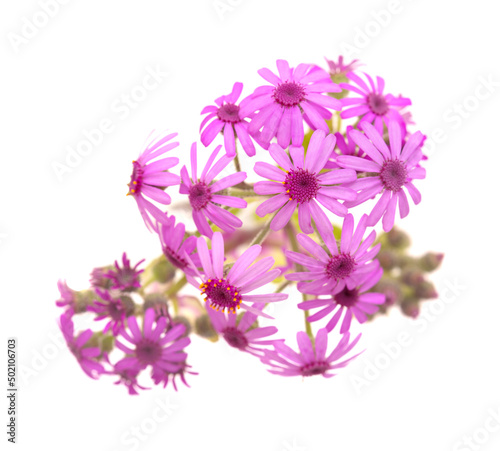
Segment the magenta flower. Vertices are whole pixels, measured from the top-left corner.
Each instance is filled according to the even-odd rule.
[[[93,301],[95,302],[86,309],[90,311],[97,313],[95,320],[98,321],[109,319],[102,332],[105,333],[111,329],[114,336],[118,335],[119,331],[124,327],[124,325],[128,311],[130,310],[121,298],[112,298],[108,292],[97,289],[95,290],[100,299]]]
[[[76,310],[77,292],[69,288],[65,280],[59,280],[57,283],[58,289],[60,293],[61,298],[55,302],[58,307],[67,307],[73,309],[71,310]]]
[[[180,186],[180,194],[188,194],[193,213],[193,219],[198,230],[201,234],[211,237],[213,232],[208,222],[207,218],[224,231],[230,232],[241,226],[243,222],[233,214],[218,205],[223,205],[235,208],[244,208],[248,205],[243,199],[218,193],[245,180],[247,176],[245,172],[234,173],[214,182],[215,177],[219,175],[234,158],[224,155],[211,167],[222,146],[217,146],[210,156],[198,180],[197,173],[197,156],[196,143],[192,143],[191,152],[191,180],[185,165],[182,169],[181,174],[182,182]]]
[[[273,212],[277,212],[270,225],[271,229],[275,231],[282,229],[289,221],[293,213],[298,207],[299,226],[304,233],[312,233],[311,216],[320,230],[331,230],[330,221],[318,203],[338,216],[344,217],[348,212],[347,208],[337,200],[352,200],[356,199],[356,194],[352,189],[341,186],[333,186],[356,180],[356,172],[352,170],[339,169],[321,173],[334,148],[335,142],[335,136],[331,134],[325,137],[325,133],[321,130],[317,130],[313,134],[310,141],[305,159],[303,147],[290,147],[291,159],[279,145],[274,144],[270,146],[269,153],[282,170],[265,162],[256,162],[254,170],[257,174],[272,181],[256,182],[253,188],[258,195],[274,195],[257,207],[256,213],[262,217]]]
[[[93,334],[92,330],[88,329],[82,332],[75,339],[74,332],[74,325],[72,319],[73,311],[70,309],[60,316],[59,326],[69,349],[76,358],[78,362],[85,374],[93,379],[97,379],[99,375],[104,372],[104,368],[96,359],[102,353],[98,347],[86,347],[87,342],[89,341]]]
[[[130,316],[127,321],[129,332],[124,327],[119,334],[130,344],[126,345],[117,339],[115,343],[118,348],[128,355],[115,364],[115,369],[120,372],[124,370],[139,371],[151,366],[153,371],[157,372],[162,371],[176,372],[182,368],[188,355],[182,350],[191,342],[188,337],[181,337],[185,331],[184,324],[178,324],[166,332],[166,318],[162,317],[155,321],[155,311],[151,308],[145,311],[142,330],[139,327],[135,316]]]
[[[262,347],[273,344],[276,340],[262,339],[273,335],[279,330],[275,327],[271,326],[252,328],[258,316],[254,313],[247,311],[238,320],[236,315],[230,314],[210,308],[207,301],[206,307],[212,323],[215,329],[226,341],[230,346],[256,356],[263,356]],[[253,304],[252,307],[257,310],[262,311],[264,304]]]
[[[329,355],[326,354],[328,345],[328,333],[324,328],[317,331],[314,347],[309,337],[305,332],[301,331],[297,333],[297,341],[299,349],[299,354],[284,343],[280,342],[274,342],[274,351],[265,350],[261,361],[272,367],[268,371],[271,373],[283,376],[301,376],[306,377],[316,375],[321,375],[326,378],[334,376],[331,372],[340,368],[344,368],[348,363],[359,355],[359,353],[345,360],[340,360],[352,350],[361,337],[361,333],[349,344],[350,337],[349,333],[344,334],[337,345]]]
[[[151,377],[156,385],[163,383],[163,388],[166,388],[170,381],[177,392],[176,378],[180,378],[185,386],[190,387],[186,380],[186,374],[198,375],[198,373],[190,371],[186,368],[190,368],[190,365],[184,364],[181,368],[175,372],[172,372],[158,368],[153,369]]]
[[[203,236],[197,239],[197,248],[203,269],[203,275],[193,266],[199,283],[194,277],[187,275],[188,281],[194,286],[200,289],[209,305],[216,310],[227,311],[235,314],[240,307],[257,315],[272,318],[258,309],[251,306],[251,303],[265,303],[281,301],[289,296],[282,293],[258,294],[249,294],[253,291],[271,282],[279,276],[281,271],[277,269],[271,270],[275,260],[271,257],[266,257],[255,263],[254,262],[263,249],[260,245],[253,245],[241,255],[227,273],[224,269],[224,242],[221,232],[213,233],[211,253],[209,252],[207,244]]]
[[[240,108],[243,108],[251,99],[246,97],[238,106],[236,103],[241,94],[243,87],[242,83],[236,82],[230,95],[220,97],[214,101],[218,106],[208,106],[203,109],[201,114],[205,114],[209,113],[203,120],[200,127],[200,131],[210,121],[201,135],[201,141],[205,147],[211,144],[219,132],[223,132],[224,136],[224,145],[227,155],[231,157],[236,155],[236,151],[235,136],[237,136],[241,143],[244,150],[248,156],[254,156],[256,152],[255,147],[247,130],[248,123],[240,113]]]
[[[400,97],[396,97],[390,94],[383,94],[385,83],[383,79],[377,76],[377,84],[375,85],[374,81],[368,74],[364,73],[370,85],[370,88],[362,78],[350,71],[346,76],[355,84],[342,83],[338,84],[341,88],[358,93],[361,97],[350,97],[341,100],[343,109],[341,114],[341,118],[345,119],[359,116],[361,121],[365,121],[374,124],[375,128],[382,134],[383,133],[384,123],[388,126],[388,121],[396,121],[400,126],[404,134],[406,129],[404,120],[399,111],[402,108],[411,104],[411,99]]]
[[[143,272],[143,269],[137,270],[138,267],[145,259],[140,260],[134,267],[130,267],[130,261],[127,257],[124,251],[122,258],[123,267],[119,267],[118,260],[114,264],[116,269],[111,270],[105,273],[104,277],[110,279],[112,283],[110,289],[117,289],[123,291],[134,291],[136,289],[141,287],[139,274]]]
[[[340,55],[337,62],[330,60],[325,57],[325,59],[329,67],[329,71],[331,75],[345,74],[349,72],[353,71],[359,68],[362,64],[356,59],[351,62],[347,64],[344,64],[344,59],[342,55]]]
[[[145,390],[151,388],[142,386],[137,382],[137,377],[140,371],[132,368],[124,369],[119,371],[114,368],[114,370],[111,374],[119,376],[119,380],[113,383],[116,385],[122,384],[127,388],[130,395],[139,395],[137,389]]]
[[[167,224],[161,224],[158,232],[164,255],[171,264],[185,272],[191,271],[187,261],[184,256],[186,254],[190,255],[190,257],[195,266],[199,268],[201,263],[197,254],[193,253],[196,247],[196,236],[190,236],[185,239],[185,225],[182,223],[175,224],[176,216],[169,216]]]
[[[361,158],[365,158],[370,159],[363,151],[358,148],[356,144],[351,138],[349,134],[353,128],[352,126],[347,126],[345,136],[340,132],[335,133],[336,140],[336,144],[335,151],[331,154],[330,158],[325,165],[325,169],[330,169],[341,168],[336,162],[337,157],[340,155],[351,155],[360,156]]]
[[[372,261],[380,249],[380,243],[368,250],[374,241],[377,233],[373,231],[363,240],[366,229],[367,215],[363,215],[354,232],[354,217],[350,214],[345,218],[343,223],[341,241],[339,250],[331,229],[328,234],[321,235],[329,251],[329,254],[320,245],[304,234],[298,234],[297,238],[302,247],[309,252],[311,257],[298,252],[288,251],[284,252],[290,260],[305,267],[307,271],[284,275],[287,280],[299,281],[297,287],[300,292],[314,294],[335,294],[340,292],[346,287],[351,290],[358,286],[362,277],[366,274],[372,272],[378,265],[378,261]]]
[[[332,331],[345,313],[340,330],[340,334],[348,333],[353,315],[357,319],[359,323],[363,323],[367,321],[367,314],[373,314],[378,311],[380,305],[385,303],[385,294],[370,292],[366,292],[370,289],[379,281],[383,273],[383,269],[379,267],[373,271],[364,274],[359,281],[359,285],[353,289],[349,289],[345,286],[342,291],[332,294],[327,298],[309,300],[298,304],[298,307],[303,310],[315,309],[322,307],[322,309],[308,317],[308,321],[313,322],[321,319],[333,312],[335,312],[325,327],[328,332]]]
[[[240,109],[240,116],[247,117],[251,114],[259,111],[251,120],[248,130],[252,135],[259,135],[266,149],[273,137],[277,136],[278,144],[285,149],[290,145],[301,146],[304,138],[304,132],[302,120],[304,114],[313,127],[328,133],[329,129],[325,119],[331,118],[332,113],[327,109],[340,110],[341,105],[340,101],[329,96],[321,94],[331,92],[341,92],[340,88],[332,82],[328,73],[319,67],[308,64],[300,64],[295,68],[290,68],[288,62],[284,60],[277,60],[279,77],[265,67],[257,72],[272,85],[258,87],[252,95],[251,101]],[[259,132],[262,127],[262,133]]]
[[[351,131],[351,137],[373,161],[353,156],[341,156],[337,157],[337,163],[343,167],[376,174],[375,175],[362,178],[348,185],[359,192],[357,200],[345,203],[349,208],[360,204],[382,192],[384,192],[370,213],[367,224],[374,227],[383,216],[382,222],[384,231],[390,231],[394,224],[396,208],[399,202],[400,218],[406,217],[409,212],[409,204],[403,188],[407,190],[415,204],[421,203],[421,194],[411,182],[415,179],[424,179],[426,174],[425,168],[418,166],[423,157],[421,148],[423,136],[419,131],[410,136],[402,148],[401,130],[397,123],[389,122],[389,133],[390,149],[386,144],[380,133],[370,124],[366,123],[359,124],[365,135],[356,130]]]
[[[165,187],[180,184],[180,179],[178,175],[165,172],[178,164],[179,159],[175,157],[162,157],[165,153],[178,146],[178,142],[167,143],[173,138],[177,136],[177,132],[160,138],[154,138],[146,147],[137,160],[133,160],[133,170],[129,187],[129,191],[127,195],[132,195],[136,201],[140,212],[149,230],[156,231],[157,227],[153,219],[161,223],[167,222],[167,215],[145,197],[161,204],[166,205],[171,204],[171,197],[164,191]],[[156,158],[162,156],[161,160]]]

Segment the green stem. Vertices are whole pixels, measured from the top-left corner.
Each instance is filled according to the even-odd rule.
[[[304,312],[305,330],[310,339],[313,346],[314,348],[315,344],[315,339],[312,330],[310,322],[308,320],[309,315],[309,311],[305,310]],[[307,301],[308,300],[308,296],[306,294],[302,294],[303,301]]]
[[[176,296],[180,289],[184,287],[187,283],[187,279],[185,275],[180,279],[168,289],[165,293],[165,294],[168,298]]]
[[[286,287],[292,283],[292,282],[293,281],[287,280],[278,286],[278,287],[275,292],[275,293],[279,293],[283,291]]]
[[[249,245],[249,247],[250,247],[257,244],[261,245],[267,237],[270,231],[270,226],[271,222],[275,216],[277,214],[274,214],[267,220],[263,227],[257,234],[253,239]]]
[[[236,172],[241,172],[241,167],[237,150],[236,145],[236,143],[235,142],[235,146],[236,154],[234,160],[233,159],[235,166]]]

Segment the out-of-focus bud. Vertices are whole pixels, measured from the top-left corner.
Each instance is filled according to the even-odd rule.
[[[180,315],[174,317],[171,322],[172,327],[178,324],[183,324],[185,327],[185,332],[182,336],[182,337],[186,337],[187,336],[192,332],[192,327],[190,321],[185,317]]]
[[[133,315],[135,311],[135,304],[131,297],[126,295],[122,295],[120,296],[119,296],[122,303],[125,308],[125,314],[127,317]]]
[[[419,301],[411,298],[409,299],[405,299],[401,304],[401,309],[403,313],[404,314],[412,318],[417,318],[420,312],[420,307],[418,302]]]
[[[393,229],[385,234],[386,239],[388,245],[396,249],[405,249],[410,246],[411,242],[410,237],[404,232],[394,227]]]
[[[218,339],[218,335],[213,326],[210,319],[209,315],[205,313],[197,318],[196,319],[194,325],[194,331],[196,334],[213,342],[216,342]]]
[[[98,267],[93,269],[90,275],[90,283],[92,287],[97,288],[108,290],[110,289],[112,284],[112,280],[104,275],[115,267],[111,266],[106,266],[104,267]]]
[[[170,281],[175,277],[176,269],[164,256],[160,256],[152,262],[152,266],[151,267],[153,278],[160,283],[166,283]]]
[[[425,272],[430,272],[436,270],[440,266],[442,261],[444,257],[444,253],[438,253],[428,252],[418,259],[417,262],[418,266]]]
[[[402,282],[406,284],[411,287],[415,288],[416,286],[424,281],[424,275],[421,270],[417,267],[407,267],[402,270],[400,278]]]
[[[150,308],[154,309],[156,315],[156,319],[159,319],[161,317],[167,317],[169,320],[170,318],[168,306],[168,298],[162,293],[149,293],[144,296],[144,300],[143,309],[144,312]]]
[[[425,280],[421,282],[415,287],[415,296],[419,298],[420,299],[433,299],[438,297],[438,294],[434,286],[431,282]]]
[[[113,335],[109,334],[103,334],[102,331],[94,332],[94,333],[85,345],[84,348],[91,348],[96,347],[100,349],[101,353],[97,358],[101,359],[105,353],[108,354],[114,347],[114,339]]]
[[[400,285],[394,280],[387,278],[383,277],[375,286],[371,291],[381,293],[385,295],[386,300],[384,306],[390,306],[396,304],[400,302],[402,298],[402,291]]]
[[[377,259],[384,270],[391,270],[399,265],[400,258],[394,251],[381,249],[377,255]]]

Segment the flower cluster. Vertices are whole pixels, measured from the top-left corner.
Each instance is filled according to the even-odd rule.
[[[147,386],[140,379],[148,375],[154,384],[177,387],[178,378],[187,386],[186,374],[196,374],[187,362],[187,349],[193,334],[216,342],[221,337],[231,348],[241,351],[265,365],[270,373],[286,376],[332,376],[360,353],[351,353],[362,336],[352,331],[387,307],[389,293],[385,288],[387,261],[376,259],[381,246],[395,225],[397,208],[401,220],[409,214],[408,194],[415,205],[422,200],[414,182],[425,178],[423,147],[425,136],[419,131],[411,132],[410,98],[387,93],[384,79],[359,72],[359,61],[346,63],[341,55],[337,61],[327,60],[328,69],[304,62],[292,68],[286,60],[276,60],[277,72],[265,67],[257,72],[266,82],[242,98],[244,83],[234,82],[231,92],[201,109],[200,139],[187,148],[175,141],[176,133],[153,136],[134,162],[127,195],[133,196],[147,228],[159,238],[162,254],[144,269],[131,265],[125,253],[120,264],[92,269],[89,289],[77,293],[60,280],[61,329],[70,349],[86,374],[93,378],[111,374],[134,395]],[[289,306],[304,314],[305,330],[296,333],[298,352],[286,344],[274,322],[285,306]],[[73,318],[84,311],[94,316],[94,327],[75,335]],[[183,223],[167,209],[176,193],[187,215]],[[170,152],[180,146],[189,156],[178,169],[181,153]],[[376,227],[381,227],[387,235],[377,238]],[[421,282],[419,289],[423,298],[429,294]]]

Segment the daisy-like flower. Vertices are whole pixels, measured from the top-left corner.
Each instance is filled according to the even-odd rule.
[[[359,68],[362,64],[356,59],[347,64],[344,63],[344,59],[342,55],[340,55],[337,62],[330,60],[325,57],[325,59],[329,67],[329,71],[332,76],[343,74],[353,71]]]
[[[143,269],[137,270],[138,267],[145,259],[140,260],[134,267],[131,268],[130,261],[127,257],[125,251],[122,256],[122,267],[119,266],[118,261],[114,261],[115,268],[107,272],[104,276],[112,281],[111,289],[117,289],[123,291],[135,291],[136,289],[141,287],[139,274],[143,272]]]
[[[307,310],[319,308],[322,309],[307,318],[310,322],[318,321],[333,312],[334,314],[325,327],[328,332],[332,331],[340,320],[344,313],[344,318],[341,325],[340,332],[342,334],[348,332],[350,327],[353,315],[359,323],[363,323],[367,321],[367,314],[373,314],[378,311],[380,305],[385,303],[385,298],[384,294],[372,292],[366,292],[370,289],[379,281],[383,273],[383,269],[379,266],[377,269],[362,276],[357,287],[353,289],[349,289],[345,286],[342,291],[332,294],[327,298],[309,300],[298,304],[298,307],[303,310]]]
[[[76,311],[77,301],[77,292],[69,288],[65,280],[59,280],[57,283],[58,289],[60,293],[61,298],[55,302],[58,307],[68,307]]]
[[[336,161],[338,155],[351,155],[360,156],[361,158],[365,158],[370,159],[363,151],[359,149],[354,141],[350,138],[349,134],[353,127],[349,125],[346,129],[345,138],[342,133],[335,133],[336,141],[336,145],[335,150],[332,154],[330,158],[325,165],[325,169],[331,169],[340,168]]]
[[[92,330],[88,329],[82,332],[76,338],[74,335],[74,325],[72,319],[73,312],[71,309],[60,316],[59,325],[68,347],[77,360],[82,369],[87,375],[93,379],[97,379],[99,375],[104,372],[104,367],[95,359],[101,355],[101,350],[97,347],[86,347],[87,342],[89,341],[93,334]]]
[[[191,179],[185,166],[181,169],[182,182],[180,186],[180,194],[188,194],[193,213],[193,219],[199,232],[205,236],[212,237],[213,231],[208,223],[207,218],[224,231],[230,232],[242,226],[242,221],[233,214],[219,206],[223,205],[234,208],[246,208],[247,204],[245,200],[232,196],[224,195],[224,190],[244,181],[247,176],[245,172],[238,172],[227,176],[217,181],[213,181],[234,158],[224,155],[213,165],[214,161],[222,146],[217,146],[210,156],[199,179],[197,173],[197,155],[196,142],[191,145]]]
[[[212,324],[219,335],[221,335],[230,346],[256,356],[262,356],[263,347],[273,344],[275,340],[263,339],[276,333],[278,330],[275,326],[258,327],[254,328],[252,327],[257,319],[257,314],[247,311],[237,321],[237,316],[213,309],[206,305]],[[257,310],[262,311],[264,304],[253,304],[252,307]]]
[[[332,92],[341,92],[340,88],[332,82],[328,73],[319,67],[308,64],[300,64],[295,68],[290,68],[288,62],[284,60],[277,60],[279,77],[265,67],[257,72],[272,85],[258,87],[252,95],[252,99],[245,106],[240,109],[240,116],[247,117],[254,112],[259,111],[251,120],[248,130],[252,135],[258,135],[266,148],[275,135],[280,146],[286,149],[290,144],[301,147],[304,137],[304,130],[302,120],[304,114],[314,128],[328,133],[329,129],[325,119],[330,118],[332,114],[329,110],[341,110],[341,104],[339,100],[322,94]]]
[[[196,267],[200,267],[201,263],[197,254],[193,253],[196,247],[196,236],[190,236],[185,239],[185,225],[182,223],[175,224],[176,216],[170,216],[166,224],[161,224],[158,230],[158,233],[162,247],[163,252],[168,261],[177,268],[187,272],[191,271],[187,261],[184,256],[186,254],[190,255],[192,261]]]
[[[375,226],[383,216],[382,222],[384,231],[388,232],[394,226],[396,207],[399,202],[400,218],[406,217],[409,212],[409,203],[403,188],[407,190],[415,204],[421,203],[421,194],[411,182],[415,179],[424,179],[427,171],[418,165],[423,158],[421,147],[423,136],[419,131],[410,136],[402,148],[401,130],[396,122],[388,122],[390,149],[386,144],[381,134],[369,123],[359,124],[365,134],[355,130],[351,130],[351,137],[369,157],[372,161],[354,156],[339,156],[336,161],[340,166],[370,173],[371,176],[361,178],[348,185],[355,190],[359,191],[358,198],[354,201],[345,203],[349,208],[362,203],[382,192],[382,195],[370,213],[367,226]]]
[[[305,377],[317,375],[321,375],[326,378],[334,376],[331,372],[344,367],[352,360],[357,357],[360,353],[344,360],[341,360],[352,350],[361,337],[361,333],[350,343],[350,333],[344,334],[335,348],[327,356],[328,340],[328,334],[325,328],[321,328],[316,334],[314,347],[309,337],[305,332],[301,331],[297,332],[297,341],[299,349],[298,353],[284,343],[280,342],[274,342],[274,351],[265,350],[261,361],[272,367],[268,371],[271,373],[283,376],[301,376]]]
[[[112,374],[119,376],[119,380],[113,383],[116,385],[122,384],[127,388],[130,395],[139,395],[137,389],[145,390],[150,388],[139,385],[138,380],[137,382],[137,377],[140,372],[139,370],[128,368],[130,369],[123,369],[119,371],[115,368]]]
[[[163,383],[163,388],[166,388],[169,382],[171,382],[176,392],[177,390],[176,378],[180,378],[185,386],[190,387],[186,380],[185,374],[199,375],[198,373],[187,370],[192,366],[185,364],[179,370],[175,372],[171,372],[166,370],[161,370],[157,368],[153,369],[151,377],[156,385]]]
[[[253,307],[253,303],[265,303],[281,301],[287,298],[287,294],[280,293],[260,294],[251,294],[251,292],[271,282],[282,273],[279,269],[270,270],[275,260],[271,257],[266,257],[255,263],[255,259],[260,255],[263,248],[259,245],[255,245],[246,250],[236,261],[227,274],[224,270],[224,242],[221,232],[213,233],[211,253],[209,252],[207,244],[203,236],[197,239],[197,248],[203,270],[203,275],[193,266],[196,276],[187,275],[188,281],[194,286],[199,288],[209,306],[217,310],[229,312],[235,314],[240,307],[257,315],[272,318],[258,309]]]
[[[182,368],[188,355],[183,350],[190,342],[189,337],[182,337],[185,331],[185,325],[178,324],[166,332],[166,318],[162,317],[155,321],[155,313],[153,309],[147,309],[144,315],[142,331],[139,327],[135,316],[127,317],[128,330],[124,328],[120,332],[120,336],[130,344],[124,344],[118,338],[115,343],[118,348],[128,355],[115,364],[116,371],[130,370],[135,371],[140,371],[151,365],[153,371],[163,371],[176,372]]]
[[[298,234],[297,239],[304,249],[309,252],[311,256],[291,251],[286,251],[286,256],[291,260],[305,267],[308,271],[294,273],[285,275],[286,279],[299,282],[296,288],[303,293],[316,294],[335,294],[340,292],[346,287],[351,290],[358,286],[361,278],[367,273],[372,272],[378,265],[378,261],[372,261],[380,249],[380,243],[369,250],[375,239],[377,233],[373,230],[362,242],[367,226],[367,215],[363,215],[354,231],[354,217],[350,214],[344,219],[339,250],[331,228],[329,233],[321,235],[329,251],[329,254],[317,243],[305,234]]]
[[[201,114],[208,114],[203,120],[200,127],[200,131],[206,126],[201,135],[201,141],[205,147],[211,144],[219,132],[223,132],[224,136],[224,145],[227,156],[235,156],[236,152],[235,136],[237,136],[241,143],[244,150],[248,156],[254,156],[256,152],[254,144],[247,130],[248,123],[240,113],[240,108],[250,101],[249,96],[238,105],[236,104],[241,94],[243,87],[242,83],[236,82],[230,95],[220,97],[215,100],[216,106],[207,106],[202,110]]]
[[[380,77],[376,77],[376,84],[368,74],[364,73],[370,85],[369,87],[362,78],[354,73],[351,72],[345,75],[355,84],[341,83],[339,86],[344,89],[351,91],[360,95],[362,97],[349,97],[341,100],[343,109],[341,114],[341,118],[345,119],[359,116],[361,121],[365,121],[374,124],[377,130],[382,134],[385,124],[392,120],[398,123],[405,134],[406,128],[404,120],[400,113],[401,109],[406,106],[411,105],[411,100],[400,96],[396,97],[391,94],[384,94],[385,81]]]
[[[312,136],[304,160],[304,148],[290,146],[291,159],[281,147],[275,144],[271,145],[269,151],[271,156],[281,169],[264,162],[255,163],[254,171],[259,175],[272,181],[256,182],[253,188],[258,195],[273,195],[257,207],[256,212],[261,217],[277,211],[269,227],[275,231],[282,229],[288,222],[297,208],[300,228],[305,233],[312,233],[311,216],[319,229],[326,231],[331,229],[330,221],[318,203],[338,216],[344,217],[349,210],[337,200],[352,200],[356,199],[356,194],[352,189],[341,186],[333,186],[357,180],[356,172],[352,170],[339,169],[326,172],[320,174],[333,151],[335,143],[335,136],[331,134],[325,137],[325,132],[317,129]]]
[[[93,304],[89,306],[87,310],[97,314],[95,320],[98,321],[109,319],[102,332],[105,333],[110,329],[115,337],[119,332],[124,326],[127,315],[133,314],[134,306],[132,301],[128,299],[119,297],[117,298],[112,298],[109,292],[96,289],[96,292],[99,297]]]
[[[148,229],[152,231],[156,231],[156,225],[153,219],[161,223],[167,222],[167,218],[166,214],[150,201],[146,199],[146,197],[165,206],[171,203],[171,198],[164,190],[167,186],[177,185],[181,182],[178,175],[165,172],[178,164],[179,159],[175,157],[164,157],[165,153],[178,146],[178,142],[168,142],[178,135],[174,133],[160,138],[154,138],[146,147],[137,160],[133,160],[133,170],[129,187],[129,191],[127,195],[133,196],[137,203],[139,210]]]

